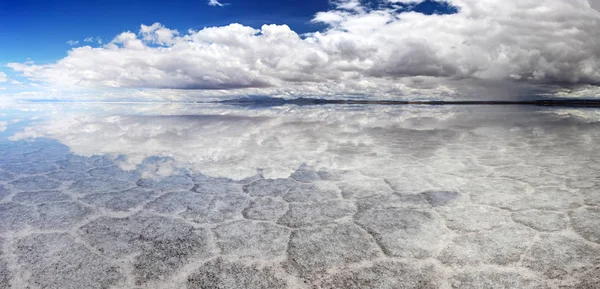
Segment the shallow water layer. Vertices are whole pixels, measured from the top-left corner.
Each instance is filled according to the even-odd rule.
[[[600,115],[596,109],[564,109],[511,106],[386,106],[334,105],[259,107],[220,105],[96,104],[36,104],[7,105],[0,110],[0,288],[600,288]]]

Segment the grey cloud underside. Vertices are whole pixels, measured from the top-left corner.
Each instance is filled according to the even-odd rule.
[[[219,96],[230,94],[312,95],[338,95],[361,94],[368,96],[383,95],[468,96],[472,86],[488,95],[496,92],[487,90],[487,83],[497,83],[513,95],[552,93],[562,88],[575,89],[587,85],[598,86],[600,82],[600,13],[592,7],[598,7],[597,1],[578,0],[572,1],[500,1],[450,0],[450,4],[459,8],[458,13],[449,15],[426,15],[412,12],[398,13],[389,8],[367,9],[350,0],[337,2],[332,10],[317,13],[312,21],[327,24],[325,31],[299,35],[285,25],[265,25],[258,29],[236,24],[181,33],[157,23],[150,26],[142,25],[139,33],[124,32],[102,47],[94,48],[87,46],[72,49],[67,57],[52,64],[44,65],[9,63],[10,67],[30,78],[61,87],[107,88],[163,88],[195,90],[220,90],[224,92],[206,92],[206,95]]]
[[[255,88],[265,88],[272,87],[272,85],[268,83],[256,80],[246,83],[231,83],[227,82],[223,83],[208,83],[194,82],[181,84],[176,87],[176,89],[189,90],[228,90],[232,89]],[[139,88],[149,88],[170,89],[175,87],[168,85],[153,85],[151,82],[146,84],[136,85],[132,87]]]

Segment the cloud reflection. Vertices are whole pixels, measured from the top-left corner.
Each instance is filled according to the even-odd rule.
[[[576,149],[585,150],[585,143],[600,138],[591,127],[581,125],[582,120],[575,120],[567,111],[559,114],[536,108],[496,107],[433,107],[339,106],[285,106],[272,108],[254,109],[215,105],[189,106],[166,105],[89,105],[85,109],[73,107],[31,123],[10,137],[13,141],[40,138],[56,139],[70,148],[73,153],[84,156],[107,155],[114,159],[122,169],[133,170],[145,163],[146,159],[159,157],[162,161],[154,164],[156,170],[167,174],[175,169],[182,168],[212,176],[242,179],[261,173],[266,178],[287,177],[303,164],[327,171],[357,170],[366,175],[382,176],[404,172],[410,175],[427,175],[436,172],[446,174],[461,174],[480,166],[479,157],[494,158],[527,156],[546,148],[550,144],[555,144],[554,154],[570,148],[562,145],[567,138]]]

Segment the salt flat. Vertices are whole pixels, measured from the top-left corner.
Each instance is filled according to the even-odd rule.
[[[81,115],[74,107],[58,108],[65,113],[26,120],[22,112],[7,111],[6,120],[21,118],[1,134],[0,149],[0,288],[538,288],[600,288],[600,122],[594,111],[533,108],[393,108],[349,106],[324,106],[248,109],[220,106],[196,109],[143,107],[137,115],[125,108]]]

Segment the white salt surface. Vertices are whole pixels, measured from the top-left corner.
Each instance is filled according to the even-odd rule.
[[[35,120],[9,125],[0,136],[0,288],[440,288],[600,288],[600,123],[587,112],[511,107],[417,107],[287,106],[274,108],[127,106],[108,106],[98,113],[93,106],[83,114],[80,107],[53,105],[60,113],[44,114],[42,107],[22,109],[40,114]],[[8,117],[28,118],[15,108],[7,113]],[[140,110],[136,114],[124,113],[132,108]]]

